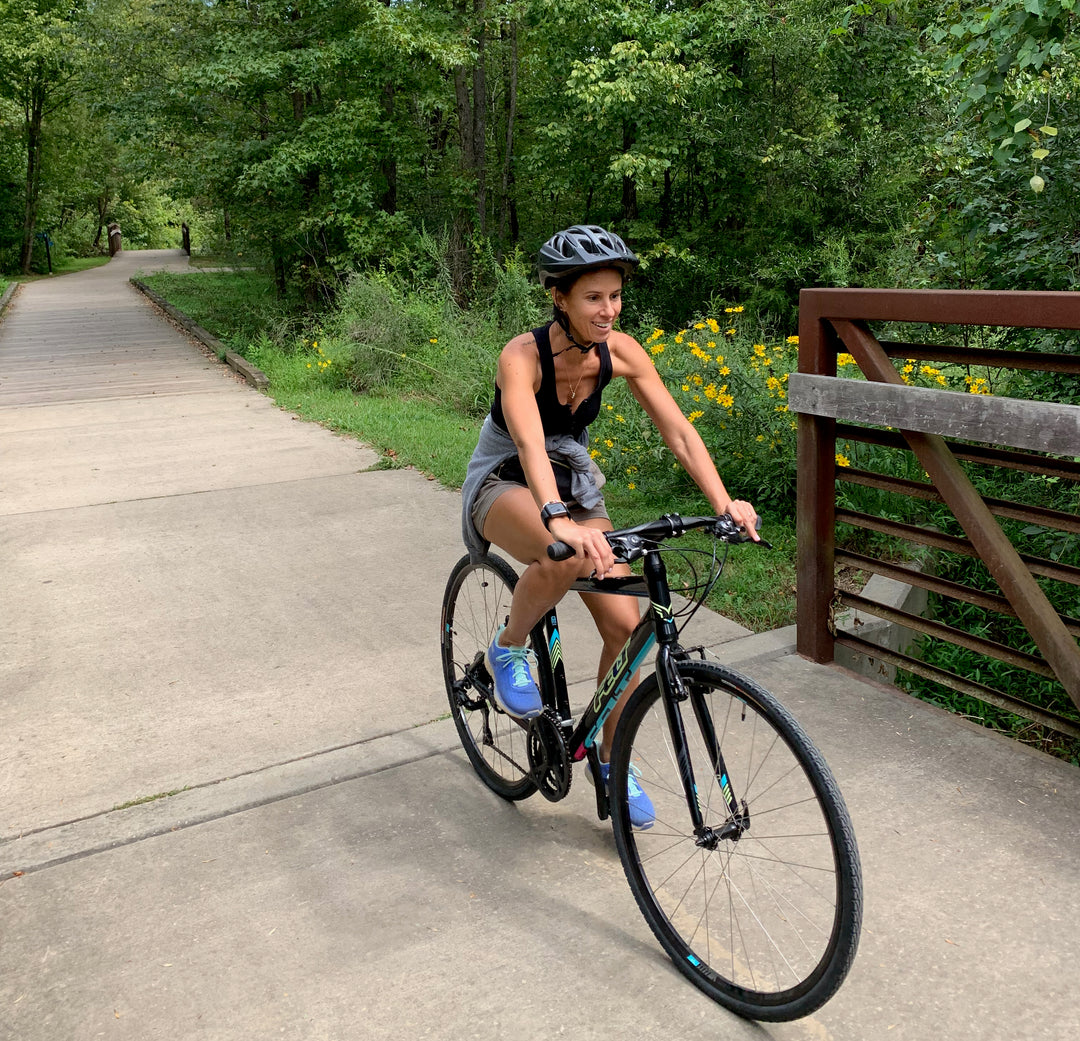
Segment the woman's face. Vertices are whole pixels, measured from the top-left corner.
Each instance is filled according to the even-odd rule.
[[[553,301],[568,315],[571,326],[577,338],[584,344],[607,341],[622,307],[623,278],[620,272],[612,267],[585,273],[575,281],[569,292],[564,294],[556,288],[552,290]]]

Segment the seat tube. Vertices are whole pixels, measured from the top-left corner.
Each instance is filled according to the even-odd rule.
[[[547,614],[542,622],[545,643],[547,644],[549,662],[551,667],[550,674],[540,677],[543,699],[546,704],[554,708],[564,727],[569,726],[572,717],[570,707],[566,682],[561,637],[556,609],[553,607]]]

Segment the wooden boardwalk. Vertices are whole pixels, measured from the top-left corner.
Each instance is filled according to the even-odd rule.
[[[78,275],[38,281],[21,288],[9,310],[13,317],[3,330],[3,365],[0,369],[0,407],[91,401],[208,391],[208,374],[219,368],[192,348],[126,280],[137,273],[158,270],[187,270],[188,258],[180,251],[122,252],[105,267],[92,269]]]

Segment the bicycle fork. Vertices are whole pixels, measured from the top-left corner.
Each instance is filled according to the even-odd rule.
[[[647,554],[645,561],[645,570],[652,596],[652,608],[659,616],[656,623],[658,647],[655,667],[675,756],[698,846],[713,851],[723,840],[737,841],[750,826],[749,812],[745,800],[740,804],[733,789],[715,732],[709,708],[701,691],[688,688],[676,666],[675,657],[681,650],[672,612],[664,565],[657,554]],[[719,829],[706,825],[700,802],[698,787],[689,753],[685,724],[681,707],[689,701],[696,724],[705,744],[711,770],[719,786],[727,810],[725,822]]]

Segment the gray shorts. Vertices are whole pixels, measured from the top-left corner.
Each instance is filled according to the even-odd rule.
[[[492,474],[487,477],[478,490],[471,512],[472,521],[477,531],[483,533],[488,513],[497,498],[505,492],[513,488],[528,487],[517,482],[504,480]],[[575,504],[568,503],[571,518],[578,522],[585,520],[601,518],[607,520],[608,514],[603,498],[594,508],[585,509]]]

